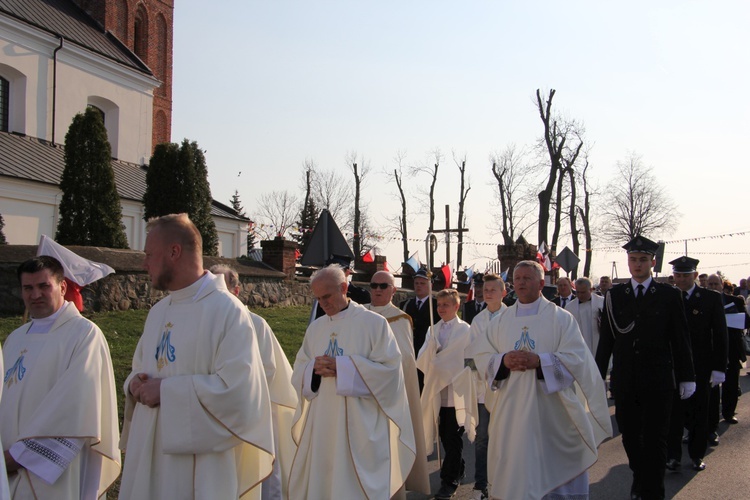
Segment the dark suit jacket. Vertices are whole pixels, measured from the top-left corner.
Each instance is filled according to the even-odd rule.
[[[742,337],[743,333],[741,329],[732,328],[728,328],[728,340],[727,344],[728,358],[728,362],[736,367],[742,362],[747,360]],[[726,294],[722,294],[725,314],[738,313],[745,313],[745,328],[750,328],[750,317],[746,311],[745,304],[740,296],[734,296]]]
[[[610,355],[614,359],[611,377],[611,391],[637,391],[641,392],[674,390],[678,382],[695,381],[688,329],[685,316],[682,296],[678,289],[652,280],[643,298],[637,300],[630,281],[614,286],[606,295],[601,327],[601,333],[596,355],[596,361],[602,377],[606,376]],[[620,329],[627,329],[631,324],[633,328],[627,333],[620,333]]]
[[[481,309],[477,312],[476,304],[476,300],[470,300],[472,301],[467,301],[464,305],[462,313],[462,320],[470,324],[476,315],[487,307],[486,301],[483,303]]]
[[[412,297],[400,303],[400,309],[407,313],[412,317],[413,325],[413,336],[415,355],[417,355],[425,340],[427,331],[430,326],[430,318],[428,302],[423,303],[421,308],[417,310],[416,303],[416,298]],[[435,325],[440,319],[437,310],[437,300],[433,297],[432,303],[433,305],[433,320]]]
[[[690,334],[694,365],[697,379],[704,382],[710,378],[711,371],[725,372],[727,361],[727,330],[721,295],[713,290],[696,286],[691,296],[685,306],[685,311]]]
[[[350,282],[348,285],[347,293],[347,297],[359,304],[369,304],[371,300],[370,292],[365,289],[358,286],[354,285]],[[316,319],[324,315],[325,313],[319,303],[317,306],[315,319]]]
[[[557,296],[553,298],[552,302],[556,305],[560,307],[561,307],[561,297],[559,296]],[[574,292],[572,295],[571,302],[573,298],[576,298],[576,294]],[[566,304],[567,306],[567,303],[571,303],[570,302],[569,300]]]

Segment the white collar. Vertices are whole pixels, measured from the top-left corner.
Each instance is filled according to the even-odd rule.
[[[638,285],[643,285],[644,293],[650,286],[651,282],[653,278],[650,275],[643,283],[639,283],[631,277],[631,285],[634,290],[637,290]]]

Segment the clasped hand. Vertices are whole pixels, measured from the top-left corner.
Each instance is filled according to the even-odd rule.
[[[129,390],[136,402],[143,404],[152,408],[160,405],[160,384],[162,379],[156,378],[151,378],[145,373],[138,373],[131,381],[129,385]]]
[[[315,374],[319,375],[322,377],[335,377],[337,373],[336,368],[336,358],[330,356],[325,355],[321,356],[316,356],[313,369]]]
[[[523,371],[535,369],[541,365],[540,357],[536,353],[525,351],[510,351],[503,356],[503,363],[510,371]]]

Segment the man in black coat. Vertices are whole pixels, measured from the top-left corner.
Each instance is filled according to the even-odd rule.
[[[667,457],[666,441],[674,391],[679,388],[682,399],[690,397],[695,389],[695,379],[687,324],[680,292],[674,287],[656,282],[651,274],[659,244],[638,235],[623,247],[628,253],[628,265],[631,275],[631,281],[614,286],[606,295],[596,359],[602,378],[606,377],[610,356],[613,360],[610,387],[615,399],[617,423],[633,475],[631,498],[660,499],[665,497],[664,482]]]
[[[573,300],[576,296],[572,289],[572,285],[570,279],[566,277],[559,277],[556,282],[557,288],[557,296],[551,301],[558,306],[563,308]]]
[[[738,420],[735,415],[738,399],[740,394],[739,379],[741,364],[747,360],[742,339],[743,329],[750,327],[750,318],[747,313],[744,302],[740,296],[731,295],[731,283],[722,280],[720,276],[714,274],[708,277],[708,288],[720,293],[724,307],[724,313],[728,315],[739,314],[744,316],[744,320],[741,324],[744,328],[728,327],[727,357],[726,380],[720,387],[714,387],[711,392],[711,403],[709,407],[709,429],[712,433],[709,440],[718,445],[718,435],[717,431],[720,411],[724,420],[730,424],[737,424]]]
[[[429,280],[426,268],[420,268],[414,276],[414,287],[415,297],[410,298],[400,303],[399,308],[411,316],[413,324],[413,333],[414,351],[416,356],[424,343],[427,332],[431,324],[430,321],[429,297],[430,291]],[[433,299],[432,302],[433,312],[432,316],[433,324],[437,323],[440,319],[437,310],[437,301]],[[424,374],[418,370],[418,378],[420,395],[423,388],[424,380]]]
[[[474,296],[475,298],[469,301],[465,302],[462,313],[461,319],[471,325],[473,319],[476,315],[487,307],[487,305],[484,301],[483,290],[484,283],[483,279],[484,275],[482,273],[478,273],[473,276],[474,288]]]
[[[675,286],[682,292],[689,330],[696,378],[696,393],[685,401],[679,400],[679,395],[675,392],[668,439],[668,454],[667,469],[675,471],[681,467],[683,428],[688,427],[688,451],[694,470],[701,471],[707,468],[703,460],[708,445],[710,388],[719,386],[724,380],[727,361],[727,335],[726,322],[721,296],[713,291],[696,285],[698,260],[684,256],[669,262],[673,267]]]

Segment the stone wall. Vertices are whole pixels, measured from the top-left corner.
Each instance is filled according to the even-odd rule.
[[[148,309],[165,296],[164,292],[153,290],[147,273],[140,268],[144,253],[136,251],[70,246],[71,250],[85,258],[110,265],[117,272],[81,289],[85,310],[94,312],[139,309]],[[261,307],[306,305],[311,306],[313,301],[308,278],[286,279],[284,273],[274,270],[262,263],[210,257],[204,257],[204,266],[207,268],[215,264],[227,264],[237,269],[241,284],[240,299],[251,307]],[[16,273],[18,265],[36,254],[36,245],[0,245],[0,315],[22,315],[24,308]],[[411,290],[399,290],[393,300],[396,305],[414,294]],[[360,286],[369,290],[369,282],[356,282]]]

